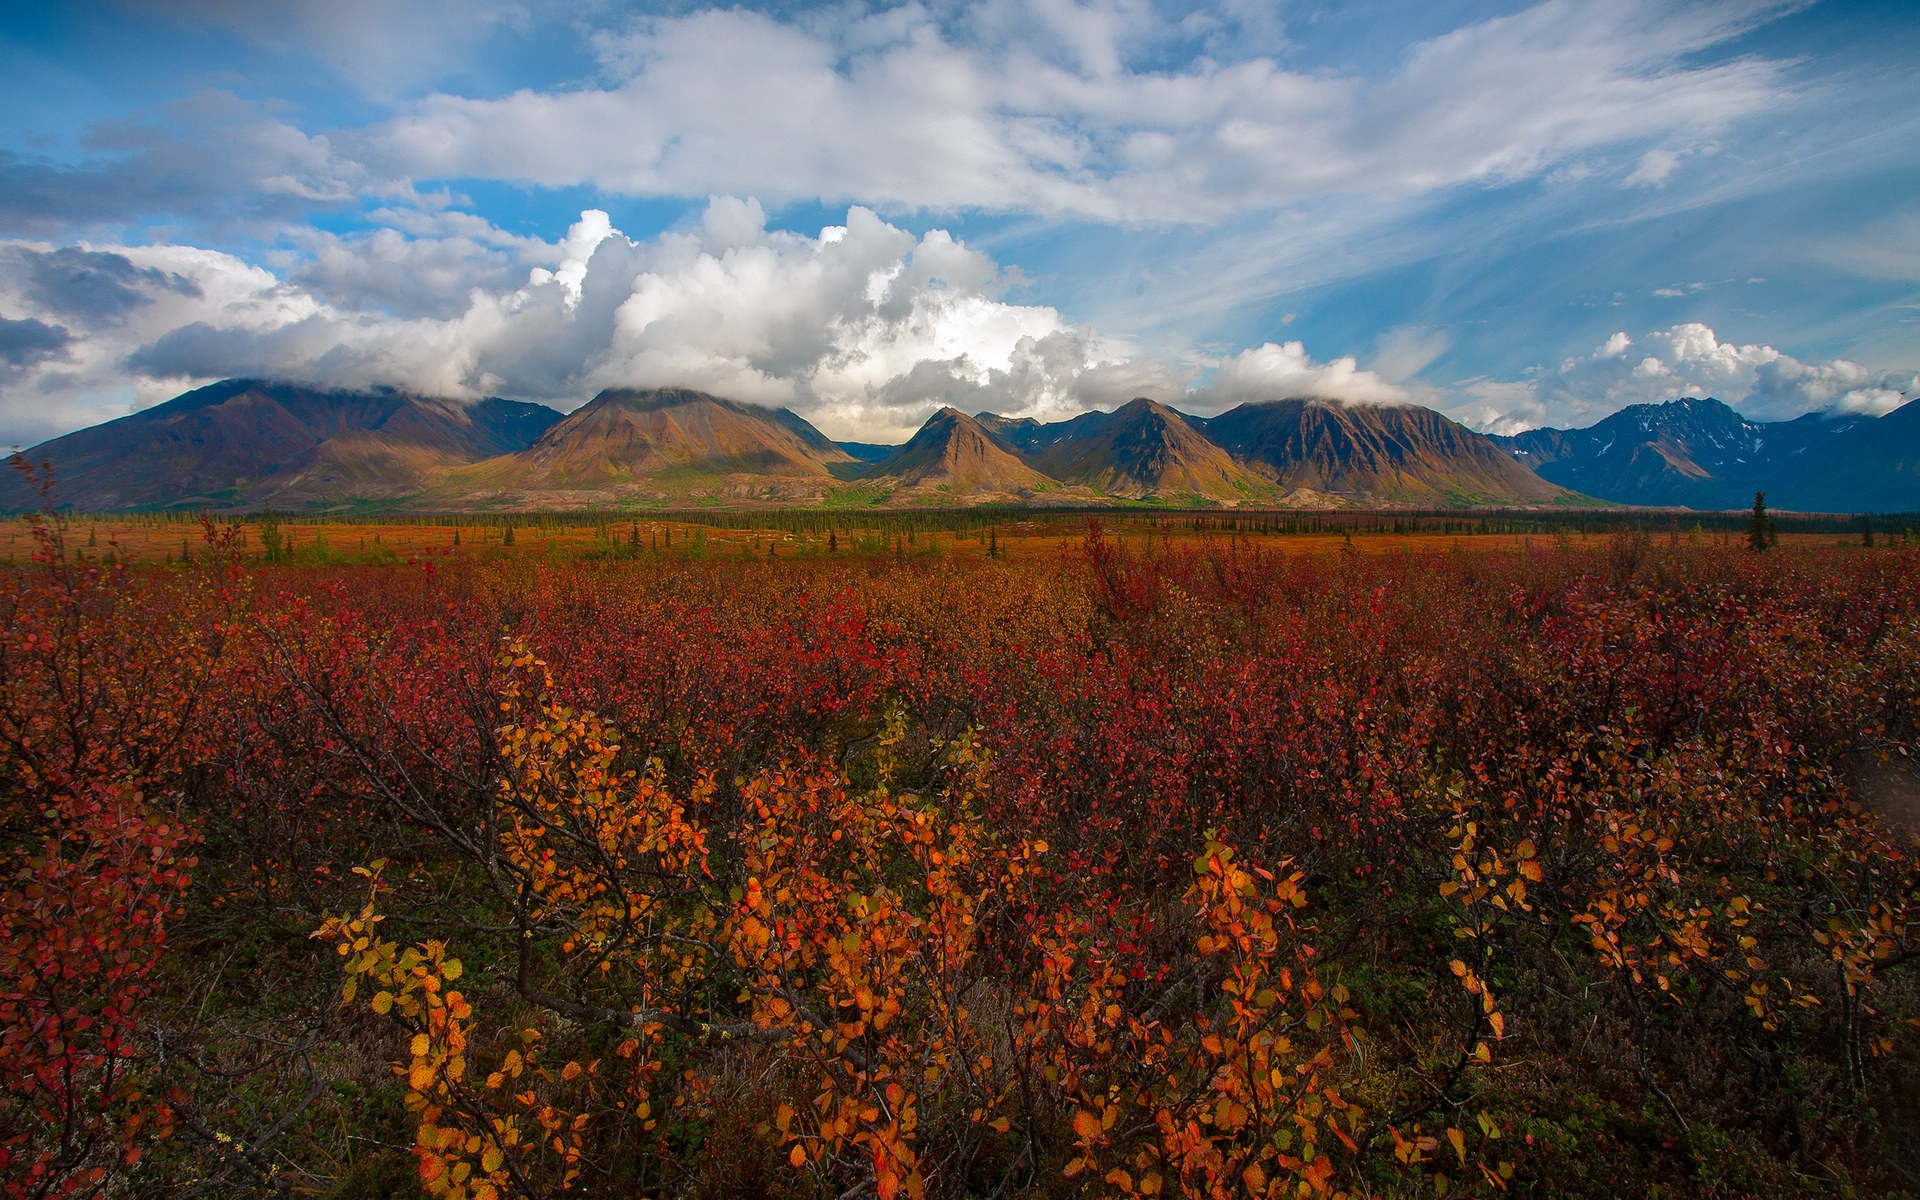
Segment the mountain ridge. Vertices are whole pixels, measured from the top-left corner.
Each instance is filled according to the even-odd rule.
[[[1192,415],[1149,398],[1055,422],[941,408],[903,445],[837,443],[797,414],[683,388],[607,388],[570,413],[498,397],[472,402],[422,396],[396,388],[342,389],[271,380],[233,379],[197,388],[148,409],[40,444],[29,457],[52,460],[60,502],[71,508],[326,511],[367,506],[402,511],[616,507],[1015,504],[1036,506],[1134,504],[1312,507],[1566,506],[1597,502],[1720,508],[1744,507],[1763,489],[1774,507],[1855,511],[1920,510],[1920,405],[1886,415],[1753,422],[1712,398],[1631,406],[1583,430],[1543,429],[1506,437],[1483,436],[1426,407],[1283,398],[1250,402],[1214,416]],[[37,508],[38,498],[12,473],[0,478],[0,510]]]
[[[1920,410],[1911,402],[1884,416],[1809,414],[1787,421],[1755,422],[1716,398],[1690,398],[1628,406],[1584,429],[1545,428],[1492,439],[1543,478],[1607,501],[1704,509],[1731,509],[1749,506],[1756,492],[1765,492],[1771,507],[1812,511],[1909,511],[1920,507]]]

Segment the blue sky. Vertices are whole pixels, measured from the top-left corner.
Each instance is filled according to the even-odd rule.
[[[705,6],[414,0],[124,0],[7,7],[0,27],[0,444],[28,444],[242,372],[469,396],[501,394],[572,408],[602,386],[680,383],[798,410],[837,437],[898,441],[942,403],[1055,419],[1146,393],[1200,412],[1282,395],[1429,404],[1487,430],[1589,423],[1627,403],[1711,393],[1764,420],[1813,411],[1887,411],[1920,388],[1920,8],[1898,3],[1305,3],[998,0],[970,3]]]

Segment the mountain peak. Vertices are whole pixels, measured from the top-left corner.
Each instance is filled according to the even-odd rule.
[[[1351,503],[1361,499],[1428,504],[1493,503],[1561,503],[1571,497],[1514,460],[1497,443],[1458,424],[1438,412],[1415,405],[1346,404],[1295,398],[1245,404],[1199,424],[1210,439],[1239,458],[1260,467],[1294,503]]]
[[[84,509],[197,506],[248,507],[270,502],[285,508],[359,500],[395,500],[417,493],[442,470],[525,447],[561,415],[542,406],[495,399],[476,403],[422,396],[386,386],[353,391],[278,380],[232,379],[195,389],[139,412],[51,440],[32,453],[53,463],[60,502]]]
[[[1029,465],[1013,449],[982,422],[948,405],[937,410],[899,451],[866,472],[867,478],[895,480],[903,489],[944,490],[958,497],[1017,496],[1053,482]]]
[[[1271,485],[1236,462],[1225,450],[1208,440],[1183,415],[1159,402],[1141,396],[1111,412],[1091,412],[1063,423],[1045,442],[1034,445],[1040,470],[1063,481],[1087,485],[1107,495],[1128,499],[1190,497],[1233,502],[1272,492]]]

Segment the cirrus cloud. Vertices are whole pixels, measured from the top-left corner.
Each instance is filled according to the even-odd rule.
[[[525,89],[494,98],[434,93],[385,123],[342,137],[356,161],[384,178],[501,178],[546,187],[590,185],[621,195],[752,193],[774,202],[819,199],[924,209],[1019,211],[1125,222],[1193,222],[1340,194],[1417,195],[1457,185],[1532,178],[1603,148],[1649,144],[1630,182],[1665,181],[1687,151],[1708,143],[1733,121],[1790,102],[1779,63],[1750,56],[1700,63],[1691,56],[1730,41],[1782,7],[1766,0],[1678,8],[1644,1],[1595,5],[1549,0],[1518,13],[1474,23],[1416,44],[1394,70],[1374,75],[1287,66],[1277,54],[1195,58],[1179,69],[1142,67],[1134,60],[1168,38],[1144,5],[986,3],[949,18],[917,5],[842,8],[791,21],[739,8],[648,18],[596,39],[609,83],[563,91]]]

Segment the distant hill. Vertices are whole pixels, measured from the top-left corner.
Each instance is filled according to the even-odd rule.
[[[1920,409],[1911,403],[1883,417],[1807,415],[1785,422],[1755,422],[1715,399],[1687,399],[1630,406],[1585,429],[1542,429],[1494,439],[1516,460],[1548,479],[1589,495],[1621,503],[1712,509],[1745,508],[1758,490],[1766,492],[1771,507],[1809,511],[1909,511],[1920,507]]]
[[[1427,408],[1415,406],[1361,405],[1292,399],[1243,405],[1214,418],[1194,421],[1208,439],[1241,461],[1267,475],[1290,504],[1410,504],[1431,506],[1570,503],[1580,499],[1522,466],[1493,441]]]
[[[52,462],[59,503],[79,509],[295,507],[396,501],[419,492],[447,468],[527,448],[561,415],[543,406],[493,398],[470,404],[383,388],[355,391],[241,378],[197,389],[151,408],[43,443],[27,453],[32,462]],[[0,480],[0,507],[18,510],[38,503],[16,479]]]
[[[1152,497],[1234,502],[1275,495],[1274,484],[1236,461],[1228,452],[1207,439],[1187,418],[1159,402],[1140,398],[1111,413],[1094,411],[1055,425],[1014,426],[1036,468],[1065,483],[1086,485],[1105,495],[1128,499]]]
[[[1017,500],[1054,482],[1025,461],[1016,450],[973,417],[946,406],[935,413],[907,443],[865,472],[861,479],[916,494],[914,498],[969,503],[992,499]]]

